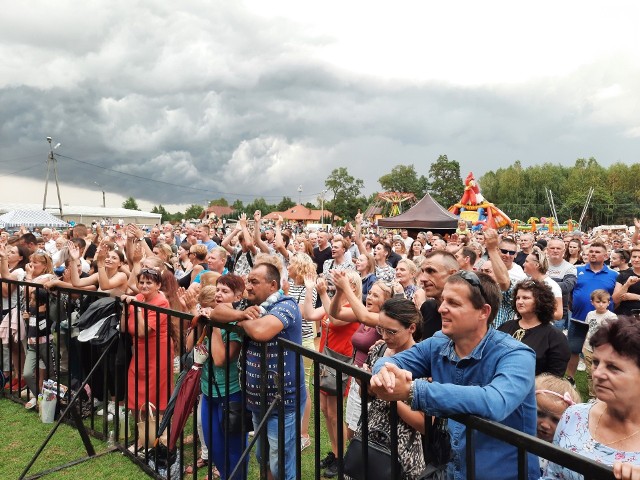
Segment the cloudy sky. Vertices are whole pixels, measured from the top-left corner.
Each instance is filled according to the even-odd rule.
[[[260,195],[275,203],[285,196],[298,200],[298,185],[302,185],[302,201],[315,201],[332,169],[343,166],[365,182],[366,194],[380,189],[377,179],[398,164],[414,164],[421,175],[441,153],[460,162],[463,175],[471,169],[478,175],[520,161],[525,165],[548,162],[572,165],[576,158],[595,156],[602,165],[640,161],[640,33],[640,1],[467,1],[445,2],[409,1],[332,1],[317,2],[272,0],[159,2],[126,0],[34,2],[4,2],[0,31],[0,201],[42,202],[49,136],[62,145],[56,150],[63,203],[100,206],[104,189],[108,206],[119,206],[131,194],[144,209],[161,202],[169,211],[222,196],[247,202]]]

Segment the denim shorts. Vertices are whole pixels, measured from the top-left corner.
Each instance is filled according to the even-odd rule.
[[[584,321],[569,320],[568,337],[568,341],[571,353],[574,354],[580,354],[582,350],[588,332],[589,326]]]
[[[296,414],[295,410],[290,410],[285,412],[284,426],[285,436],[284,440],[285,464],[285,480],[292,480],[296,479],[296,457],[297,453],[300,449],[300,440],[296,435]],[[269,457],[268,464],[271,472],[274,478],[279,478],[279,468],[278,459],[279,455],[278,444],[278,418],[277,414],[273,414],[268,417],[267,425],[268,453]],[[260,456],[262,437],[257,431],[258,426],[261,418],[259,413],[252,412],[252,416],[254,427],[258,439],[255,446],[256,450],[256,457],[259,463],[262,463]],[[301,402],[300,411],[300,418],[302,418],[305,406],[305,402]]]

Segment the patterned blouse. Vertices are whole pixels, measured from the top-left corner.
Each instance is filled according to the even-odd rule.
[[[615,461],[627,462],[636,465],[640,465],[640,452],[630,452],[620,451],[602,444],[593,439],[589,430],[589,411],[595,403],[579,403],[566,409],[557,427],[553,443],[574,453],[582,455],[602,464],[612,466]],[[583,476],[566,468],[550,462],[541,480],[555,479],[582,480]]]

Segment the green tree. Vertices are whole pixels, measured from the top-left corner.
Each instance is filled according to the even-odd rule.
[[[232,205],[232,207],[238,214],[244,210],[244,205],[242,201],[243,200],[236,199]]]
[[[284,196],[281,201],[276,207],[276,211],[282,212],[289,209],[293,207],[297,204],[289,197]]]
[[[340,167],[333,170],[325,181],[325,185],[333,194],[333,199],[329,202],[325,202],[326,208],[334,214],[346,219],[353,219],[357,213],[358,207],[357,200],[364,185],[363,180],[357,179],[349,174],[346,167]]]
[[[140,210],[136,201],[133,197],[129,197],[123,202],[122,207],[125,209],[136,210]]]
[[[445,209],[457,202],[461,198],[464,188],[462,180],[460,176],[460,166],[458,161],[454,160],[449,160],[446,155],[440,155],[436,161],[432,163],[429,169],[429,190],[434,199],[440,203]]]
[[[166,221],[170,220],[171,214],[160,204],[161,205],[155,206],[151,209],[151,213],[157,213],[161,214],[161,223],[163,223]]]
[[[228,201],[223,197],[219,198],[221,199],[215,199],[210,201],[209,204],[210,207],[215,206],[229,206]]]
[[[245,209],[249,217],[252,218],[253,214],[256,210],[260,210],[263,216],[270,213],[276,209],[274,205],[268,204],[264,198],[261,197],[256,199],[252,202],[246,205]]]
[[[385,191],[405,192],[414,193],[418,199],[422,198],[427,190],[428,180],[424,175],[418,176],[413,164],[409,165],[397,165],[392,168],[391,172],[382,176],[377,180]]]
[[[186,219],[195,219],[199,218],[202,213],[203,213],[204,209],[201,205],[193,204],[186,209],[185,214],[184,214]]]
[[[311,210],[317,209],[318,207],[312,203],[310,202],[308,202],[304,204],[305,207]]]

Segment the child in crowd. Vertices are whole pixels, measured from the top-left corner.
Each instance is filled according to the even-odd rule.
[[[580,395],[568,380],[546,373],[537,376],[535,381],[537,408],[537,425],[536,436],[541,439],[552,443],[557,426],[565,410],[570,406],[581,402]],[[540,466],[543,471],[546,467],[547,459],[540,458]]]
[[[595,398],[595,394],[593,389],[592,374],[592,357],[593,349],[590,344],[590,338],[605,321],[617,320],[617,315],[607,309],[610,303],[610,296],[609,292],[603,289],[596,289],[591,294],[590,298],[595,310],[588,313],[585,320],[589,327],[588,331],[582,351],[586,368],[589,394],[589,398]]]
[[[51,332],[51,325],[46,313],[48,297],[47,292],[44,288],[30,289],[28,311],[23,312],[23,317],[27,324],[27,349],[23,372],[24,379],[33,397],[25,404],[25,408],[30,409],[35,408],[37,401],[37,396],[40,391],[43,380],[49,376],[55,369],[55,362],[53,340]],[[36,372],[37,367],[40,371]]]

